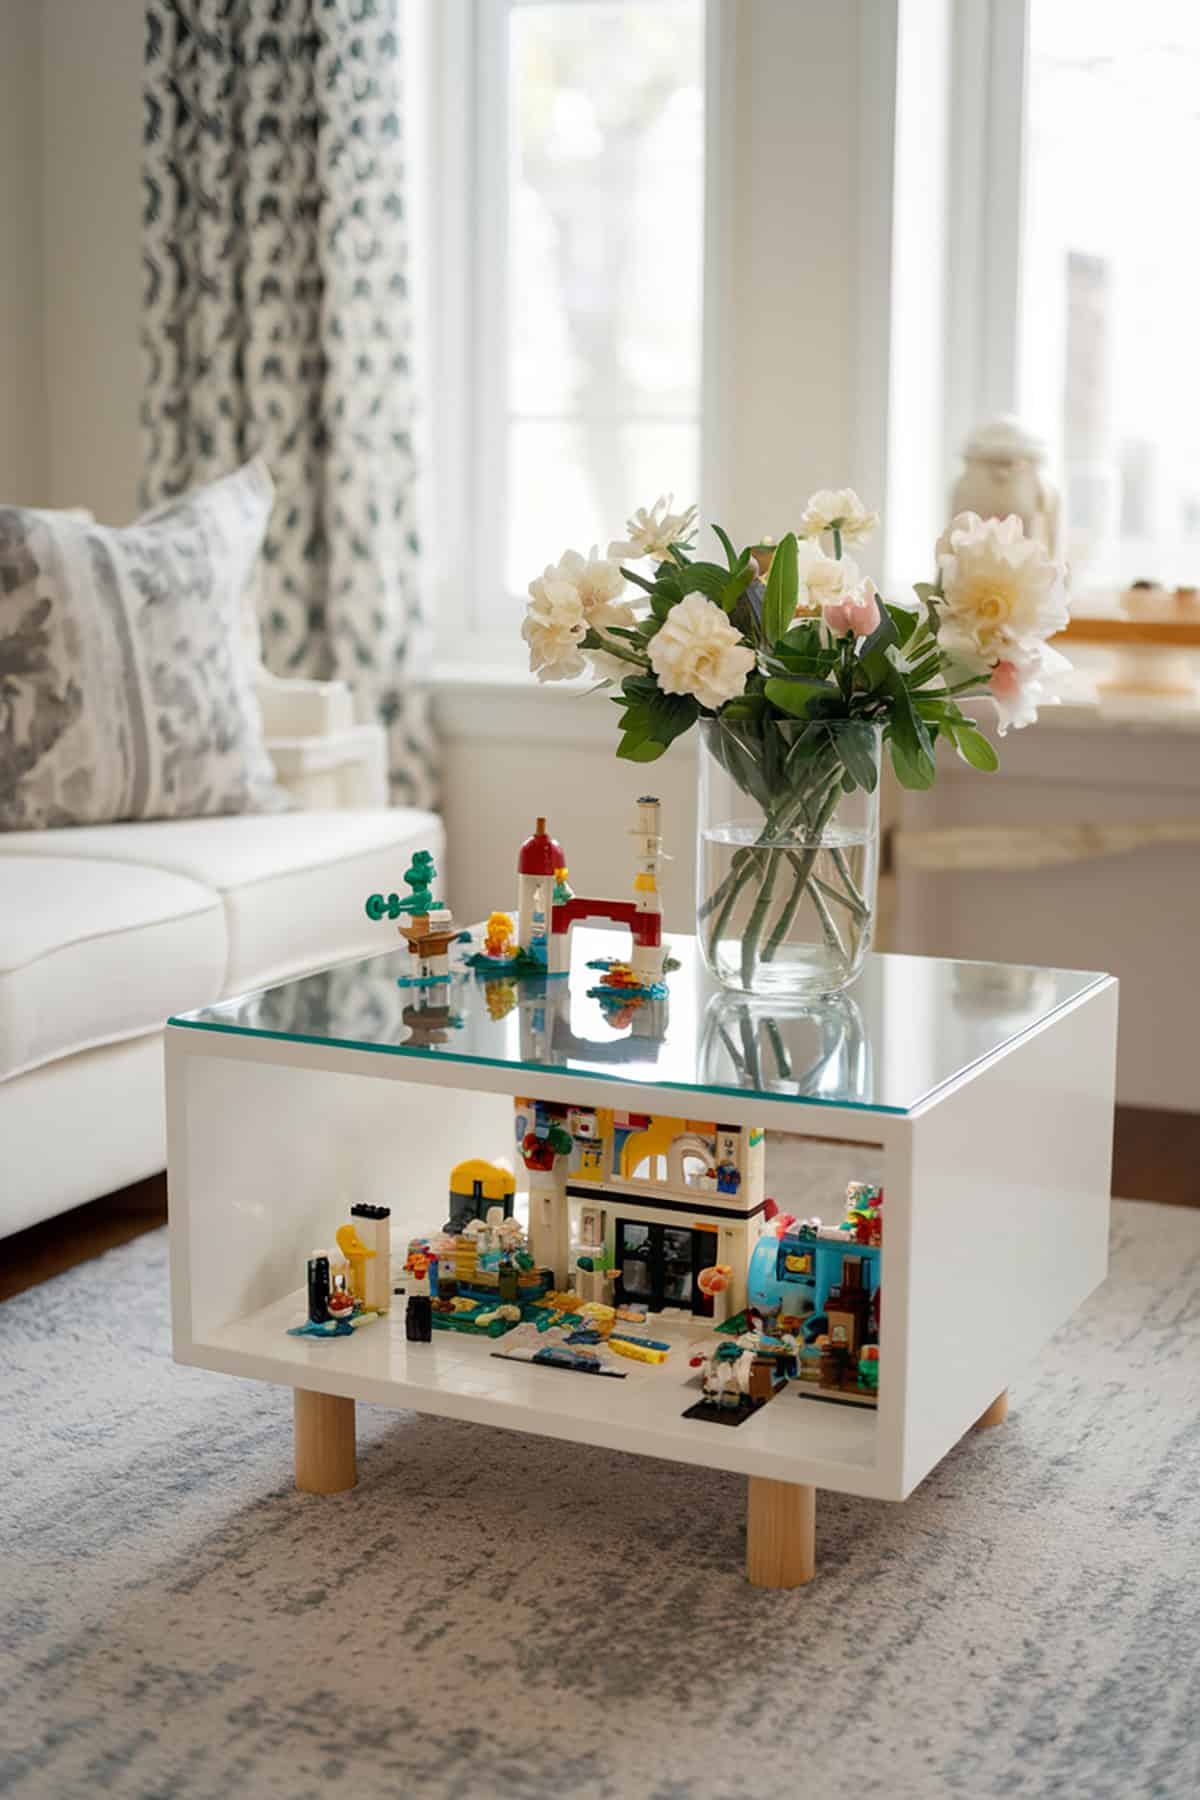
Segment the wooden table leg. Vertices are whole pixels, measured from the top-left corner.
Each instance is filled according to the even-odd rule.
[[[1004,1390],[976,1421],[974,1429],[986,1428],[1000,1424],[1007,1418],[1009,1408],[1008,1391]]]
[[[354,1487],[356,1480],[355,1404],[352,1399],[296,1388],[294,1392],[294,1437],[296,1486],[300,1491],[323,1494],[341,1492]]]
[[[748,1490],[746,1576],[752,1586],[781,1589],[797,1587],[812,1581],[815,1569],[815,1487],[750,1476]]]

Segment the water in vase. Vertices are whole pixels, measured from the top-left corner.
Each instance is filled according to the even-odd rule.
[[[698,931],[706,961],[724,985],[769,995],[835,993],[857,974],[870,943],[878,841],[876,833],[829,827],[816,844],[797,839],[764,844],[752,826],[734,824],[712,826],[702,833]]]

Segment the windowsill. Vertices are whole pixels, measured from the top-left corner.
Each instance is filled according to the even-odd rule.
[[[540,683],[520,664],[435,663],[432,680],[436,717],[441,737],[450,744],[459,741],[524,741],[549,751],[569,747],[614,749],[616,715],[609,702],[610,689],[597,690],[588,678],[555,683]]]
[[[597,690],[587,678],[557,683],[540,683],[519,663],[435,663],[432,680],[440,729],[445,740],[532,739],[547,747],[601,744],[612,748],[614,723],[607,690]],[[1200,733],[1200,696],[1098,691],[1090,673],[1077,667],[1061,705],[1047,706],[1040,711],[1039,726],[1058,732],[1110,732],[1138,734]],[[695,745],[691,733],[680,745]],[[536,724],[531,727],[530,710],[536,714]]]

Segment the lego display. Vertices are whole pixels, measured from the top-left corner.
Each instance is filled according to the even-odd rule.
[[[625,1379],[631,1364],[657,1371],[680,1342],[700,1393],[682,1416],[701,1422],[740,1426],[781,1392],[863,1407],[878,1405],[882,1192],[868,1182],[849,1183],[843,1223],[829,1227],[782,1212],[763,1194],[764,1133],[708,1121],[518,1098],[514,1118],[517,1149],[529,1179],[527,1224],[518,1215],[516,1177],[505,1165],[471,1157],[449,1173],[449,1216],[443,1228],[409,1240],[403,1264],[406,1343],[430,1344],[438,1333],[490,1340],[493,1355],[538,1366]],[[390,1309],[391,1209],[358,1203],[334,1235],[342,1260],[317,1251],[306,1265],[307,1318],[290,1335],[344,1338]]]

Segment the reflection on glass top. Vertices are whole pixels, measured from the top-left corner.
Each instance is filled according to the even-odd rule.
[[[425,988],[397,985],[408,970],[407,950],[349,963],[175,1018],[173,1025],[351,1048],[370,1054],[393,1054],[527,1070],[545,1069],[717,1095],[746,1093],[887,1112],[908,1112],[954,1077],[1038,1024],[1105,977],[1090,973],[890,955],[872,955],[857,981],[840,996],[788,1006],[742,998],[715,986],[688,936],[669,940],[681,966],[667,977],[667,999],[596,998],[599,976],[586,961],[621,950],[624,934],[575,927],[570,976],[486,980],[461,964],[471,945],[455,946],[451,982]]]

